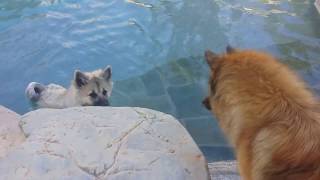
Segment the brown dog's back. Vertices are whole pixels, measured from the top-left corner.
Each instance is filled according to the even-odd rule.
[[[210,52],[206,52],[206,58],[211,68],[210,89],[210,94],[205,102],[207,107],[212,109],[218,120],[221,127],[235,148],[240,168],[241,175],[246,179],[251,180],[268,179],[272,180],[283,179],[320,179],[320,111],[318,103],[311,92],[307,89],[304,83],[291,71],[284,65],[280,63],[272,57],[266,54],[253,51],[237,51],[229,48],[228,53],[221,55],[217,55]]]

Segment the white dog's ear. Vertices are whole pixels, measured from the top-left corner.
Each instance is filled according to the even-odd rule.
[[[107,79],[107,81],[111,79],[112,74],[112,70],[110,65],[108,66],[103,70],[102,76],[106,81]]]
[[[79,88],[80,88],[86,85],[87,84],[89,79],[85,74],[78,70],[76,70],[74,74],[74,79],[75,85]]]

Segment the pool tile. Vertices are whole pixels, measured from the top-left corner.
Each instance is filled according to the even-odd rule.
[[[182,86],[172,86],[167,89],[170,96],[177,109],[177,118],[197,117],[205,115],[209,115],[209,111],[208,111],[203,107],[202,102],[203,99],[206,95],[207,90],[201,84],[197,83],[192,83],[194,84],[190,84]]]
[[[160,73],[164,80],[167,85],[170,86],[184,85],[196,82],[200,80],[207,79],[209,70],[208,70],[207,66],[204,62],[203,58],[199,57],[195,58],[193,57],[189,57],[191,58],[183,58],[173,61],[171,61],[167,64],[163,66],[158,68]]]
[[[158,68],[158,69],[161,74],[161,75],[164,80],[164,81],[168,86],[173,85],[184,85],[191,82],[189,81],[191,81],[189,77],[187,77],[183,71],[183,68],[176,62],[178,61],[170,61],[169,63],[163,66]]]
[[[119,91],[126,94],[130,97],[133,95],[136,96],[143,96],[147,95],[147,91],[145,86],[141,78],[137,77],[135,77],[128,79],[119,81],[115,81],[114,84],[114,89],[115,91]]]
[[[175,109],[170,102],[170,99],[165,95],[161,96],[146,96],[142,98],[140,97],[133,97],[133,106],[147,108],[160,111],[168,114],[175,115]]]
[[[159,72],[155,69],[154,69],[150,71],[141,76],[141,78],[146,88],[147,94],[149,96],[157,96],[164,95],[165,93],[164,85],[161,80]]]
[[[223,146],[227,144],[227,142],[217,122],[213,117],[209,116],[207,117],[203,117],[188,119],[184,119],[185,124],[188,131],[192,136],[197,144],[202,145],[219,146]]]
[[[180,58],[177,62],[183,69],[185,74],[189,76],[189,78],[194,80],[196,81],[200,79],[201,78],[208,76],[208,67],[203,57],[201,56],[197,57],[193,57],[181,59]]]
[[[111,106],[130,106],[134,103],[132,103],[132,99],[128,96],[122,92],[115,90],[114,89],[110,98],[110,102]]]

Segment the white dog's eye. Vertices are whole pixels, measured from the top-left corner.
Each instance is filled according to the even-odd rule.
[[[104,88],[102,94],[105,95],[107,94],[107,92]]]
[[[92,92],[88,95],[92,98],[96,98],[97,96],[97,95],[94,91]]]

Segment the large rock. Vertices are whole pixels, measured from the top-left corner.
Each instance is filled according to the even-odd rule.
[[[25,139],[25,137],[21,129],[20,130],[19,123],[20,115],[2,106],[0,106],[0,159],[7,155],[8,153],[22,143]]]
[[[13,151],[0,161],[0,179],[67,179],[86,180],[90,179],[127,180],[133,179],[142,180],[185,180],[189,179],[200,180],[205,180],[210,178],[204,156],[185,129],[172,116],[151,110],[138,108],[87,107],[57,110],[49,109],[43,109],[31,112],[23,116],[21,125],[27,137],[26,141],[18,148]]]

